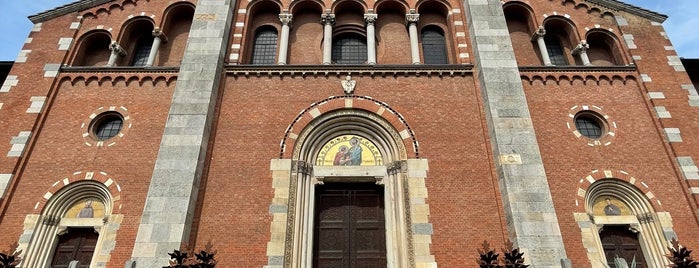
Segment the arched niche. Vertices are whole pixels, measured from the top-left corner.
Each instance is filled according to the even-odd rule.
[[[525,66],[543,65],[543,61],[540,50],[537,46],[536,42],[531,41],[537,28],[534,22],[534,14],[531,8],[523,3],[511,1],[505,4],[503,8],[510,36],[518,65]]]
[[[109,46],[111,42],[111,35],[108,31],[102,30],[94,30],[85,34],[79,39],[77,49],[74,55],[72,63],[73,66],[102,66],[107,64],[110,54]]]
[[[153,65],[160,66],[179,66],[181,62],[187,42],[194,14],[194,5],[187,2],[182,2],[180,3],[174,4],[166,9],[163,23],[161,27],[167,41],[160,48],[157,55],[156,61]]]
[[[611,33],[601,30],[587,32],[586,40],[589,46],[587,53],[589,59],[592,65],[597,66],[606,66],[623,65],[623,59],[618,40]]]

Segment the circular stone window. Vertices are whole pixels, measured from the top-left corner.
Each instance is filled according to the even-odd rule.
[[[610,145],[612,141],[615,137],[617,132],[617,126],[615,122],[611,120],[610,116],[604,113],[601,107],[590,105],[581,105],[579,106],[574,106],[569,110],[567,126],[570,131],[579,139],[586,141],[589,146]]]
[[[99,147],[106,146],[111,146],[124,137],[132,125],[132,120],[127,109],[122,106],[113,106],[109,107],[101,107],[94,111],[82,124],[81,128],[83,133],[82,135],[85,145],[90,146],[95,146]]]
[[[576,115],[574,120],[576,128],[580,134],[586,137],[593,139],[598,139],[602,137],[605,128],[604,123],[600,120],[599,116],[590,112],[581,112]]]
[[[98,115],[94,120],[91,129],[92,135],[101,141],[107,140],[112,138],[116,136],[121,130],[123,125],[123,117],[119,113],[113,112],[108,112]]]

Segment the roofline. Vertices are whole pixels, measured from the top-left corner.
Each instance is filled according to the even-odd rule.
[[[61,16],[74,12],[85,10],[95,6],[114,1],[116,0],[81,0],[68,4],[49,10],[28,17],[33,24],[39,23]],[[663,14],[615,0],[582,0],[584,1],[599,5],[613,10],[626,12],[660,23],[664,22],[669,17]]]
[[[115,1],[116,0],[79,0],[71,3],[45,11],[39,13],[28,17],[31,22],[35,24],[39,23],[71,13],[86,10],[95,6]]]
[[[615,0],[584,0],[585,2],[589,2],[595,4],[617,11],[622,11],[648,19],[655,22],[662,23],[668,18],[668,16],[651,10],[646,9],[619,1]]]

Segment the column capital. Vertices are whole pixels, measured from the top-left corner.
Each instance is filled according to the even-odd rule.
[[[335,22],[335,14],[327,13],[321,15],[321,24],[326,25],[333,25]]]
[[[115,41],[111,41],[113,42],[109,45],[109,50],[112,51],[113,54],[124,56],[127,54],[125,50]]]
[[[374,13],[366,13],[368,14],[364,14],[364,21],[368,24],[374,24],[376,21],[378,17],[378,15]]]
[[[406,14],[406,24],[411,25],[409,24],[417,23],[419,20],[419,15],[417,12],[416,14],[414,10],[411,10],[411,13]]]
[[[575,55],[577,55],[582,53],[586,53],[586,52],[589,48],[589,44],[584,40],[583,40],[572,50],[572,54]]]
[[[154,38],[158,38],[165,42],[167,41],[167,37],[164,33],[159,27],[155,27],[153,31],[152,30],[152,35]]]
[[[534,41],[539,38],[543,38],[545,36],[546,32],[545,28],[543,26],[539,26],[535,31],[532,36],[532,41]]]
[[[293,15],[287,12],[286,12],[284,13],[279,14],[279,18],[283,26],[284,25],[291,26],[292,20]]]

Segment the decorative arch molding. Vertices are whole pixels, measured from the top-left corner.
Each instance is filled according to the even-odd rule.
[[[388,267],[437,267],[430,249],[430,244],[433,227],[429,220],[426,182],[428,166],[426,159],[417,159],[417,140],[403,117],[385,103],[363,96],[339,96],[328,98],[312,104],[298,115],[285,132],[280,158],[271,160],[270,167],[275,195],[270,206],[272,216],[270,241],[267,245],[268,266],[300,268],[310,267],[314,257],[315,215],[318,211],[315,196],[323,190],[315,190],[323,184],[346,185],[357,183],[377,183],[384,197],[382,203],[385,225],[385,257]],[[365,140],[381,154],[382,161],[368,166],[323,165],[316,161],[318,154],[329,144],[349,134]],[[412,145],[414,150],[409,154],[405,148]],[[285,151],[286,147],[294,149]]]
[[[540,84],[545,85],[591,85],[600,86],[621,84],[622,85],[634,85],[638,81],[634,75],[626,75],[622,74],[614,75],[596,73],[585,75],[579,73],[573,74],[574,73],[552,72],[544,76],[539,73],[526,72],[522,71],[520,77],[525,84],[532,85]],[[597,67],[588,67],[591,68],[599,68]]]
[[[19,239],[19,249],[24,251],[22,267],[45,267],[52,260],[60,236],[69,232],[73,228],[87,229],[92,228],[99,235],[89,267],[106,267],[116,243],[116,234],[124,217],[120,213],[122,205],[122,194],[120,185],[105,172],[93,171],[78,171],[53,183],[37,202],[34,208],[35,214],[29,214],[25,216],[23,233]],[[68,217],[68,211],[85,200],[92,200],[87,203],[99,202],[103,208],[103,213],[88,216]],[[84,206],[89,208],[89,203]]]
[[[630,232],[638,235],[638,241],[647,267],[665,267],[668,263],[665,257],[665,248],[672,238],[676,238],[670,214],[663,211],[662,203],[652,192],[649,185],[641,180],[634,177],[624,170],[593,170],[589,175],[580,180],[575,200],[577,212],[572,213],[581,230],[583,246],[586,248],[587,256],[593,268],[604,268],[607,260],[599,233],[607,226],[626,226]],[[593,208],[603,198],[607,198],[607,204],[611,204],[610,199],[614,200],[623,207],[626,212],[619,214],[601,214]]]
[[[413,150],[409,156],[407,152],[401,156],[403,159],[412,158],[419,158],[419,144],[412,129],[402,115],[387,104],[367,96],[334,96],[314,103],[302,111],[298,115],[287,128],[281,142],[281,146],[279,158],[288,158],[299,159],[296,153],[300,152],[299,147],[302,143],[298,142],[301,130],[305,129],[311,122],[322,114],[332,111],[344,109],[357,109],[366,111],[384,120],[393,128],[397,130],[402,140],[404,148],[410,148]],[[294,148],[294,155],[285,149],[287,148]]]
[[[126,72],[118,74],[109,74],[94,72],[96,73],[80,73],[82,74],[75,73],[64,76],[60,78],[61,83],[70,83],[71,86],[82,85],[87,85],[91,83],[98,83],[99,86],[108,85],[115,86],[119,83],[123,83],[127,86],[141,86],[148,85],[154,87],[161,83],[165,83],[165,86],[169,86],[178,79],[177,73],[128,73]]]

